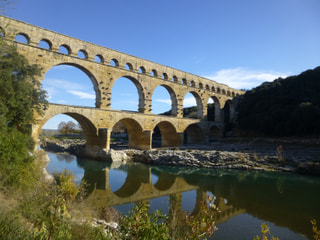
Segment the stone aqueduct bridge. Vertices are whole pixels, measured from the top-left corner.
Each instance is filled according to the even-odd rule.
[[[0,16],[0,26],[3,38],[9,43],[15,45],[20,53],[26,57],[30,64],[38,64],[41,68],[43,74],[39,78],[40,82],[48,70],[57,65],[70,65],[82,70],[91,79],[96,95],[96,108],[90,108],[50,104],[43,117],[36,116],[36,123],[33,127],[33,136],[36,140],[45,122],[57,114],[66,114],[74,118],[81,124],[87,139],[87,149],[95,150],[105,148],[109,149],[110,133],[114,125],[119,121],[123,122],[128,130],[130,147],[145,149],[151,148],[152,132],[157,124],[161,132],[163,146],[175,146],[183,144],[183,134],[188,128],[188,136],[189,142],[200,143],[207,141],[211,129],[222,129],[224,116],[223,108],[227,104],[229,112],[225,115],[232,117],[234,112],[232,98],[244,92],[230,88],[223,84],[169,67],[117,51],[74,38],[3,16]],[[121,77],[125,77],[131,80],[136,86],[139,97],[138,112],[130,112],[110,110],[113,84]],[[151,114],[152,106],[152,97],[154,90],[159,86],[163,86],[170,94],[172,105],[172,116],[168,117]],[[197,119],[189,119],[183,118],[183,102],[185,95],[190,92],[195,98],[198,106]],[[207,103],[210,98],[214,100],[215,110],[215,119],[207,122]],[[18,41],[17,36],[25,37],[25,42]]]

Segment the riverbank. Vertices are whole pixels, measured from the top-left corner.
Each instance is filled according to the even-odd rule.
[[[121,162],[134,161],[149,164],[190,167],[205,168],[228,169],[250,170],[261,171],[275,171],[299,173],[320,176],[320,140],[316,139],[307,140],[277,139],[266,139],[257,138],[253,139],[229,139],[208,144],[202,145],[187,145],[179,147],[154,149],[145,151],[132,149],[105,150],[105,160],[110,161]],[[62,152],[68,152],[81,157],[86,141],[63,140],[65,141],[47,140],[41,143],[41,147],[49,151]],[[113,143],[115,147],[117,143]]]

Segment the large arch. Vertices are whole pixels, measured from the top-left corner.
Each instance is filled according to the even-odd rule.
[[[123,76],[121,76],[116,79],[111,84],[111,89],[112,87],[111,94],[111,98],[114,91],[114,89],[113,88],[115,84],[115,82],[123,78],[125,78],[129,80],[133,83],[137,90],[138,96],[138,112],[139,112],[143,113],[145,108],[145,96],[142,85],[141,85],[140,81],[139,81],[135,78],[131,76],[125,75]]]
[[[170,97],[171,103],[171,116],[177,116],[177,112],[178,110],[177,106],[178,106],[176,94],[174,90],[169,86],[165,84],[162,84],[157,86],[153,89],[152,100],[152,109],[154,106],[154,101],[155,99],[153,97],[156,90],[160,87],[162,87],[167,90],[168,93]]]
[[[186,99],[187,94],[189,94],[190,93],[194,98],[196,102],[196,112],[193,113],[195,114],[192,114],[190,118],[197,118],[199,119],[203,117],[203,104],[200,96],[197,92],[193,91],[189,91],[191,92],[186,93],[184,97],[184,104]],[[184,117],[186,117],[185,115],[184,113]],[[184,107],[185,109],[185,106]]]
[[[211,98],[213,101],[213,103],[208,103],[207,112],[207,120],[209,121],[213,121],[220,122],[221,120],[221,106],[219,100],[216,96],[212,96],[208,99],[210,100]]]
[[[100,147],[105,148],[106,142],[99,138],[98,131],[97,127],[96,127],[92,121],[86,117],[78,113],[74,112],[64,111],[63,110],[59,112],[57,111],[53,111],[52,114],[47,114],[43,120],[38,125],[38,129],[37,133],[40,134],[42,128],[47,121],[56,116],[62,114],[69,116],[77,121],[80,125],[82,129],[84,135],[86,139],[86,147],[93,147],[97,146]],[[39,138],[37,137],[39,136],[34,136],[35,139]]]
[[[101,94],[100,90],[98,86],[98,82],[96,78],[91,71],[84,67],[79,64],[70,62],[63,62],[65,63],[60,63],[56,64],[49,69],[47,69],[46,74],[51,70],[54,70],[54,67],[59,66],[70,66],[75,68],[83,72],[90,80],[93,86],[93,89],[95,93],[95,106],[96,108],[100,108],[101,102]],[[70,88],[70,92],[71,91],[73,90],[72,86],[65,86]],[[41,82],[46,81],[46,76],[45,78],[41,80],[43,81]]]

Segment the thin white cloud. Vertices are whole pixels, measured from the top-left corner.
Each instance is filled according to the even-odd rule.
[[[171,99],[155,99],[156,102],[164,103],[170,105],[171,105]]]
[[[259,85],[264,82],[268,81],[272,81],[280,77],[285,77],[289,74],[272,71],[265,71],[251,70],[239,67],[238,68],[224,69],[205,77],[213,80],[219,83],[222,83],[234,88],[239,89],[251,89]]]
[[[54,89],[61,89],[68,90],[71,88],[76,91],[85,90],[87,87],[85,85],[61,79],[49,78],[47,78],[43,83],[44,90],[49,88]]]
[[[82,99],[94,99],[97,97],[93,94],[87,93],[79,91],[74,91],[71,90],[67,92],[69,93],[76,96],[80,97]]]
[[[185,98],[183,102],[183,107],[189,107],[198,105],[196,103],[196,99],[193,97],[187,97],[189,98]]]

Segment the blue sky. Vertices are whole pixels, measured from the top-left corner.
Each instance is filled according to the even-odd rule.
[[[320,65],[320,0],[200,0],[196,1],[184,0],[85,0],[17,0],[12,9],[6,12],[7,16],[80,39],[143,58],[217,81],[238,89],[250,89],[266,81],[271,81],[280,76],[294,75]],[[44,87],[49,93],[49,102],[94,106],[95,98],[92,83],[80,70],[64,67],[54,67],[47,73],[43,82]],[[138,110],[137,93],[131,82],[125,79],[118,79],[112,91],[112,109]],[[153,100],[154,114],[170,109],[169,94],[162,88],[157,88]],[[189,94],[185,102],[185,106],[192,104]],[[71,83],[73,89],[63,88]],[[45,127],[53,128],[56,122]],[[61,81],[68,83],[61,85]]]

